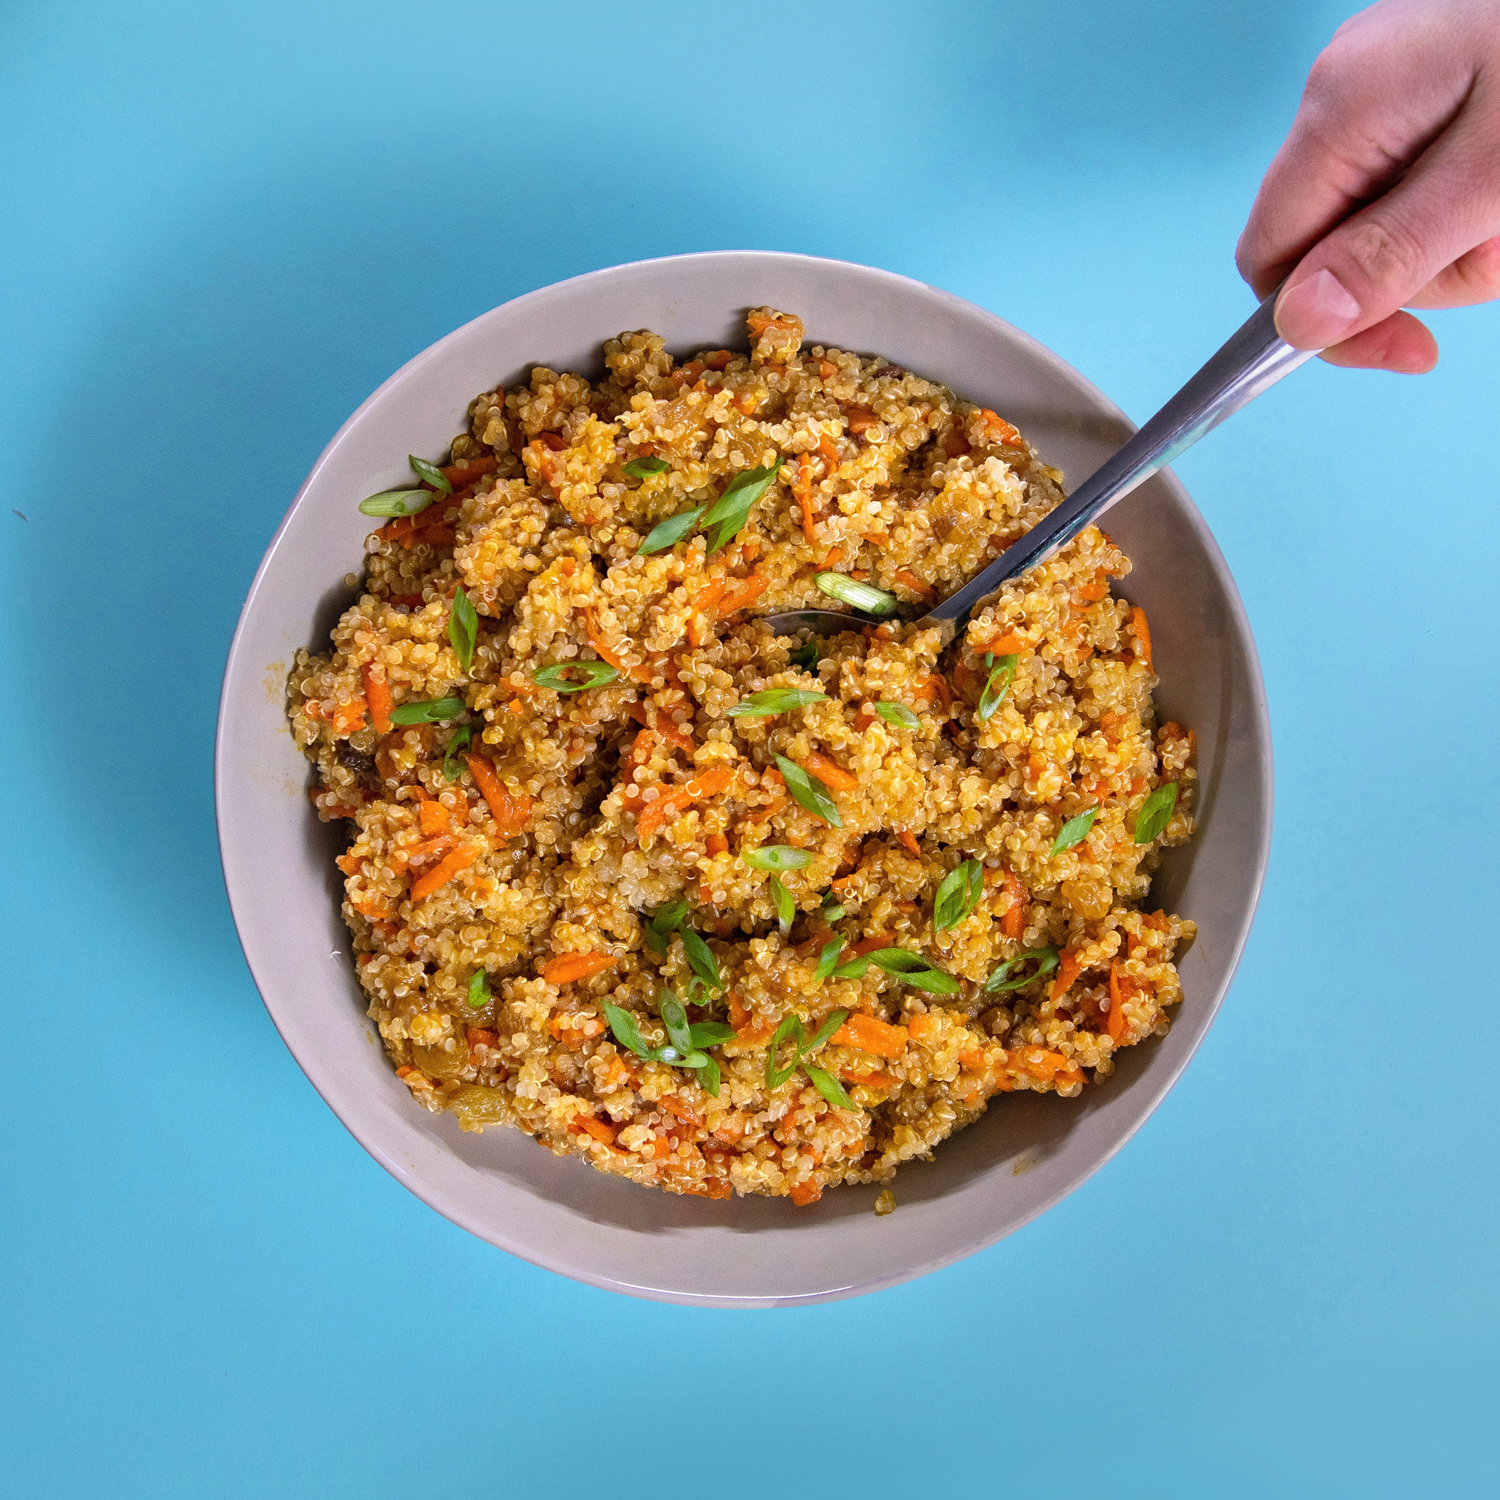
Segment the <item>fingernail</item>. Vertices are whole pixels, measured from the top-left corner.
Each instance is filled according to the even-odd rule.
[[[1323,268],[1305,279],[1288,287],[1278,301],[1274,318],[1278,331],[1287,343],[1302,349],[1325,349],[1341,341],[1359,319],[1362,311],[1359,303],[1330,270]]]

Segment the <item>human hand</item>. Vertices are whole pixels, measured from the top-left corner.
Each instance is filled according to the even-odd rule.
[[[1295,121],[1260,187],[1235,255],[1240,272],[1262,298],[1288,277],[1275,314],[1282,337],[1299,348],[1319,348],[1332,364],[1414,373],[1430,371],[1439,356],[1432,332],[1402,307],[1433,309],[1471,305],[1500,297],[1500,0],[1384,0],[1346,21],[1314,64]]]

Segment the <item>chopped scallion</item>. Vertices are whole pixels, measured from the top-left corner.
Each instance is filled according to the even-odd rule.
[[[817,777],[786,757],[777,754],[775,758],[788,790],[799,804],[832,826],[843,828],[842,818],[827,786]]]
[[[1059,831],[1049,854],[1049,858],[1054,858],[1060,853],[1078,844],[1086,837],[1101,809],[1096,805],[1068,820]]]
[[[1179,794],[1179,782],[1172,782],[1158,786],[1148,795],[1137,816],[1134,832],[1134,842],[1139,845],[1151,843],[1164,831],[1174,813]]]
[[[824,593],[866,614],[881,617],[895,613],[901,604],[895,595],[844,574],[826,571],[815,574],[815,584]]]
[[[403,703],[390,711],[389,716],[391,724],[402,726],[441,722],[459,717],[466,709],[462,697],[448,696],[443,698]]]
[[[799,869],[809,864],[813,856],[809,851],[788,846],[772,845],[743,851],[740,856],[743,862],[755,868],[777,871]]]
[[[568,662],[537,670],[532,675],[533,682],[560,693],[580,692],[610,684],[620,677],[618,669],[605,662],[588,660]]]
[[[818,702],[827,701],[827,695],[817,691],[781,688],[759,691],[728,709],[728,716],[738,718],[766,717],[780,714],[795,708]]]
[[[447,627],[450,641],[465,673],[471,673],[478,630],[478,614],[467,593],[462,587],[455,592]]]

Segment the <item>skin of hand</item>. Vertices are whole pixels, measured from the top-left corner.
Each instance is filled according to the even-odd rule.
[[[1235,255],[1240,272],[1262,298],[1287,277],[1275,317],[1283,338],[1297,347],[1322,349],[1330,363],[1416,374],[1432,369],[1438,358],[1436,339],[1423,323],[1401,308],[1436,309],[1471,305],[1500,297],[1500,0],[1383,0],[1344,23],[1314,64],[1294,124],[1262,182]]]

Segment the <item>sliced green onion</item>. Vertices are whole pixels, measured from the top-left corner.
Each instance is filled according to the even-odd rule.
[[[718,529],[709,546],[710,553],[716,551],[734,538],[747,522],[751,508],[766,492],[782,465],[783,460],[779,457],[772,466],[742,471],[734,476],[719,497],[703,516],[702,524],[706,527],[716,525]]]
[[[1148,795],[1137,816],[1134,833],[1134,842],[1139,845],[1151,843],[1164,831],[1174,813],[1179,794],[1179,783],[1172,782],[1158,786]]]
[[[689,965],[695,974],[713,989],[722,990],[724,985],[719,969],[712,953],[703,938],[694,930],[684,928],[681,934]]]
[[[846,907],[838,902],[831,890],[823,896],[822,913],[824,920],[831,925],[846,914]]]
[[[651,475],[668,471],[671,467],[670,462],[661,458],[648,456],[634,459],[623,466],[625,473],[634,477],[643,479]]]
[[[822,983],[832,974],[837,964],[838,956],[846,944],[843,935],[836,935],[822,948],[814,976],[816,982]]]
[[[828,1071],[803,1061],[802,1066],[808,1077],[820,1094],[831,1104],[837,1107],[853,1111],[856,1107],[839,1082]]]
[[[471,672],[478,631],[478,616],[474,606],[467,593],[462,587],[455,592],[447,627],[450,641],[463,669],[466,674]]]
[[[689,910],[689,902],[685,897],[679,897],[665,903],[656,909],[646,927],[645,937],[648,946],[663,957],[666,951],[666,937],[680,925]]]
[[[883,699],[875,704],[875,713],[888,722],[901,728],[914,729],[921,727],[921,720],[914,712],[902,704]]]
[[[803,1049],[803,1056],[810,1056],[817,1052],[834,1035],[847,1019],[849,1012],[843,1009],[832,1011],[825,1019],[819,1029]]]
[[[373,517],[403,517],[417,514],[426,509],[436,497],[432,491],[419,489],[400,489],[383,491],[370,496],[360,502],[358,508],[361,513]]]
[[[986,659],[991,668],[976,710],[976,717],[982,722],[991,718],[1007,695],[1012,683],[1018,659],[1014,652],[993,660],[988,653]]]
[[[838,979],[860,979],[867,973],[870,966],[870,960],[866,957],[861,957],[844,964],[834,970],[832,977]]]
[[[404,703],[391,710],[389,717],[391,724],[403,726],[439,722],[455,719],[465,711],[465,703],[461,697],[449,696],[436,699]]]
[[[988,977],[982,988],[985,993],[992,994],[1003,993],[1021,988],[1048,974],[1058,967],[1059,957],[1056,947],[1046,946],[1024,952],[998,966]],[[1017,967],[1028,963],[1034,959],[1038,963],[1034,971],[1016,978],[1009,977]]]
[[[874,616],[887,616],[895,612],[901,604],[897,596],[861,581],[837,572],[820,572],[815,575],[815,584],[822,592],[864,613]]]
[[[718,1062],[708,1057],[696,1070],[698,1084],[706,1093],[715,1098],[720,1096],[721,1072]]]
[[[705,1021],[692,1023],[690,1027],[691,1042],[694,1049],[702,1051],[718,1046],[735,1038],[736,1033],[732,1027],[722,1022]]]
[[[920,956],[898,948],[877,950],[867,956],[870,963],[900,981],[929,993],[946,994],[958,993],[961,988],[958,981]]]
[[[776,907],[779,929],[783,938],[789,937],[797,909],[794,899],[783,883],[774,874],[769,881],[772,897]]]
[[[442,764],[442,769],[445,779],[451,782],[457,780],[462,773],[462,768],[456,759],[457,753],[470,744],[472,737],[472,728],[467,724],[460,724],[453,731],[447,743]]]
[[[685,1009],[676,994],[671,989],[663,989],[657,996],[658,1011],[666,1028],[671,1046],[685,1057],[695,1052]]]
[[[794,762],[778,754],[775,758],[788,790],[799,804],[832,826],[843,828],[842,818],[827,786],[818,778]]]
[[[441,468],[409,454],[409,463],[414,472],[424,481],[432,485],[436,491],[445,495],[452,495],[452,485]]]
[[[669,548],[692,532],[699,520],[703,508],[700,507],[678,514],[661,522],[648,533],[638,549],[638,554],[650,554]]]
[[[478,1009],[486,1005],[491,997],[491,988],[488,973],[484,970],[478,970],[471,977],[468,985],[467,1002],[471,1008]]]
[[[1049,858],[1054,858],[1061,852],[1078,844],[1086,837],[1101,809],[1096,805],[1068,820],[1059,831],[1049,854]]]
[[[602,1007],[616,1040],[640,1057],[650,1060],[654,1050],[645,1042],[633,1013],[606,1001]]]
[[[783,1085],[795,1070],[800,1060],[804,1034],[801,1019],[796,1012],[790,1012],[782,1021],[773,1035],[767,1050],[766,1071],[766,1083],[769,1088],[774,1089]],[[776,1059],[781,1046],[788,1040],[793,1042],[793,1057],[791,1063],[781,1069],[776,1068]]]
[[[618,669],[605,662],[588,660],[571,662],[540,669],[532,673],[532,680],[539,685],[560,693],[579,692],[603,686],[616,681],[620,675]],[[582,680],[572,681],[568,674],[576,674]]]
[[[788,657],[792,664],[809,673],[814,673],[822,658],[815,640],[809,640],[791,652]]]
[[[743,718],[772,716],[813,703],[827,701],[827,695],[819,691],[779,688],[758,692],[736,704],[728,710],[728,717]]]
[[[956,926],[970,914],[983,893],[983,867],[978,860],[966,860],[947,875],[939,886],[935,896],[933,922],[935,931],[944,931]]]
[[[799,869],[809,864],[813,856],[809,851],[788,846],[772,845],[744,851],[739,856],[745,863],[755,868],[777,871]]]

